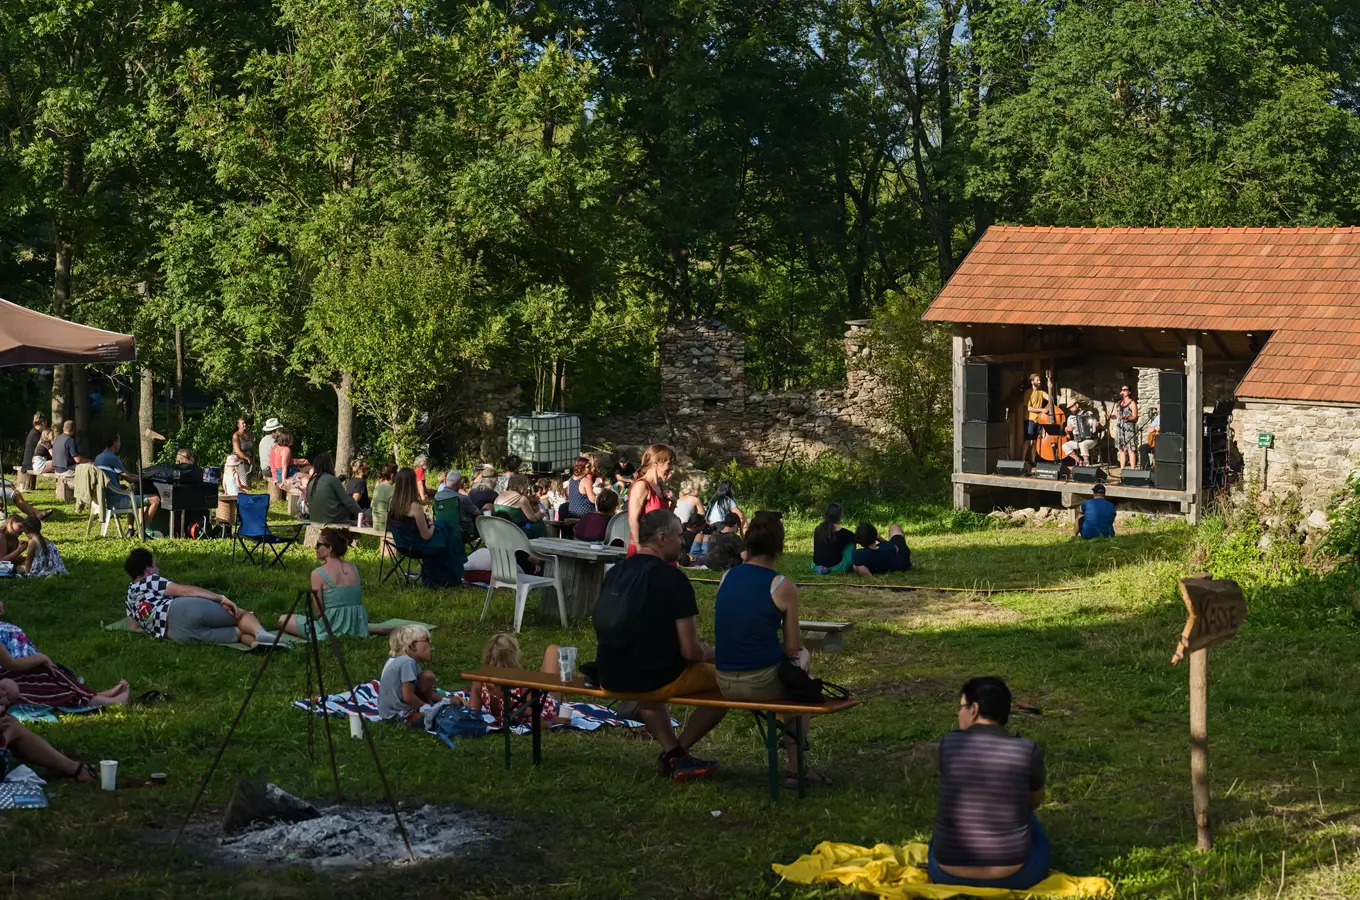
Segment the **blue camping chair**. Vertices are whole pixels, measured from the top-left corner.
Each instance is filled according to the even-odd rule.
[[[267,522],[269,499],[267,495],[239,493],[237,497],[237,522],[232,545],[232,559],[236,561],[236,552],[238,545],[244,553],[244,562],[264,566],[284,566],[282,557],[289,547],[298,541],[303,528],[302,524],[281,526],[272,531]],[[269,558],[264,550],[271,550],[273,555]]]

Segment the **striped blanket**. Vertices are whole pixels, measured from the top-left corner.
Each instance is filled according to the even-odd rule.
[[[379,722],[377,707],[379,680],[374,680],[357,685],[354,690],[357,707],[348,692],[328,695],[323,706],[317,698],[294,701],[293,708],[319,715],[345,716],[357,710],[367,721]],[[606,726],[619,726],[632,729],[644,727],[643,722],[617,718],[608,707],[587,703],[569,702],[562,704],[561,710],[571,713],[571,724],[553,725],[554,728],[569,728],[586,731],[594,731]],[[483,712],[483,717],[488,724],[490,732],[499,732],[501,728],[498,720],[490,712]],[[441,695],[466,702],[467,695],[464,690],[451,694],[440,691]],[[530,730],[529,725],[513,725],[510,731],[515,734],[527,734]]]

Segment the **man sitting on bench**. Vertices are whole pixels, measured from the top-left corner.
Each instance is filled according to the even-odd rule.
[[[928,873],[935,884],[1026,890],[1048,877],[1051,845],[1033,812],[1044,801],[1045,771],[1042,750],[1032,741],[1012,734],[1005,729],[1011,706],[1011,692],[1003,680],[993,677],[971,678],[962,688],[958,712],[959,729],[943,736],[938,748],[940,784],[937,814],[928,856]]]
[[[679,739],[674,735],[666,699],[717,689],[713,649],[697,638],[697,607],[693,586],[675,564],[682,552],[681,522],[669,509],[658,509],[640,517],[637,554],[615,565],[606,577],[592,615],[598,639],[597,663],[602,687],[614,695],[639,701],[639,715],[662,749],[656,765],[658,773],[681,782],[712,775],[718,763],[692,757],[688,750],[723,719],[725,708],[696,707]]]

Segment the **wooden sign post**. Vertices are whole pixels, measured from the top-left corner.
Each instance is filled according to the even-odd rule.
[[[1176,664],[1189,652],[1189,690],[1192,792],[1197,833],[1197,850],[1206,851],[1212,848],[1212,827],[1210,818],[1207,752],[1207,648],[1236,634],[1246,614],[1245,598],[1236,582],[1229,580],[1215,580],[1207,572],[1179,580],[1179,587],[1188,611],[1188,618],[1171,663]]]

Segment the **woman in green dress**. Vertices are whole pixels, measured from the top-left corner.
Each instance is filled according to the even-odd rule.
[[[313,595],[311,615],[280,616],[279,627],[285,632],[294,636],[309,637],[316,622],[318,636],[324,639],[326,635],[324,624],[320,624],[320,613],[323,607],[332,632],[338,636],[344,635],[366,637],[373,633],[385,633],[370,629],[368,615],[362,600],[362,590],[357,568],[344,560],[350,544],[350,534],[343,529],[325,528],[319,536],[315,552],[321,565],[312,571],[311,584]]]

